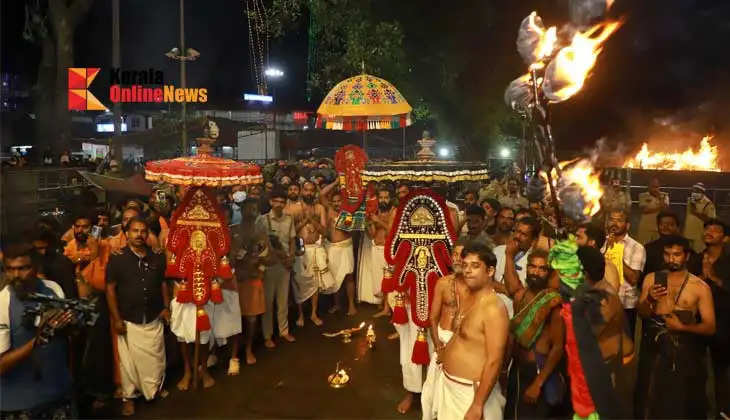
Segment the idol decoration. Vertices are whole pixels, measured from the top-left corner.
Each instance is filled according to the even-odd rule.
[[[232,271],[226,256],[230,248],[230,235],[227,228],[226,219],[210,189],[202,187],[193,187],[188,189],[181,203],[171,217],[170,232],[167,247],[169,253],[166,273],[166,277],[170,277],[184,279],[176,295],[178,303],[194,303],[197,307],[196,327],[198,331],[210,330],[210,321],[203,307],[209,300],[217,304],[223,301],[220,285],[215,278],[228,279],[232,277]]]
[[[382,285],[383,294],[397,291],[396,305],[393,309],[393,323],[404,324],[408,322],[409,317],[419,329],[417,341],[414,345],[411,360],[417,364],[429,364],[429,354],[426,331],[430,324],[429,316],[434,289],[438,279],[448,274],[451,263],[450,253],[456,238],[445,200],[429,189],[418,189],[411,192],[399,207],[392,227],[385,244],[385,258],[389,266],[386,270]],[[406,312],[404,303],[407,299],[410,304],[410,315]]]
[[[336,224],[336,228],[348,232],[365,229],[365,214],[377,212],[377,199],[375,195],[373,185],[363,186],[361,175],[368,160],[367,155],[360,147],[353,145],[348,145],[339,149],[335,155],[335,165],[342,193],[342,201],[340,214]]]

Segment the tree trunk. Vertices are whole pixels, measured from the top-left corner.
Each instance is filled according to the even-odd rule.
[[[48,146],[53,147],[55,153],[61,152],[55,148],[55,142],[53,141],[53,124],[55,109],[56,60],[55,53],[55,42],[49,35],[41,40],[41,59],[38,70],[36,83],[33,89],[35,98],[35,128],[36,144],[38,144],[40,150],[44,150]]]

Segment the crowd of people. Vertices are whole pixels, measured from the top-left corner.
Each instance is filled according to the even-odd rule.
[[[730,412],[730,226],[716,218],[716,211],[702,184],[695,185],[683,221],[668,208],[669,200],[655,179],[639,198],[640,222],[634,234],[630,224],[631,198],[617,181],[607,185],[601,212],[581,225],[558,215],[549,199],[532,203],[524,194],[520,179],[506,178],[467,188],[446,204],[458,237],[451,254],[451,274],[439,279],[433,291],[428,340],[433,356],[426,372],[409,358],[418,331],[412,323],[396,324],[390,338],[400,340],[404,397],[395,409],[404,414],[420,403],[424,419],[531,418],[569,417],[573,413],[582,418],[704,418]],[[163,186],[145,200],[130,199],[116,210],[87,208],[75,215],[70,228],[44,217],[17,240],[3,239],[3,276],[0,294],[0,408],[3,418],[77,417],[79,405],[100,409],[113,395],[122,399],[122,415],[134,415],[136,397],[151,400],[168,394],[163,382],[173,346],[184,367],[176,385],[182,392],[190,389],[196,369],[205,388],[216,385],[208,369],[218,359],[228,359],[227,375],[239,375],[242,363],[256,365],[256,338],[260,335],[267,350],[296,340],[289,313],[297,328],[322,327],[321,310],[352,317],[366,304],[377,305],[376,317],[391,315],[404,296],[380,290],[386,264],[383,249],[399,204],[410,192],[413,185],[384,183],[377,186],[378,212],[366,215],[366,231],[355,234],[336,228],[344,197],[330,163],[322,160],[302,167],[280,164],[266,171],[264,184],[220,189],[217,198],[230,223],[232,279],[214,279],[222,294],[222,303],[200,306],[175,300],[185,284],[165,277],[170,215],[185,191]],[[50,310],[33,320],[23,316],[35,293],[95,302],[99,316],[94,325],[81,328],[72,310]],[[195,367],[191,356],[199,310],[207,313],[212,328],[200,333],[200,365]],[[164,339],[170,330],[179,344]]]

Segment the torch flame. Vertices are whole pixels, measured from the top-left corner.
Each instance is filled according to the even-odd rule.
[[[559,166],[561,169],[561,176],[558,180],[557,170],[553,169],[551,173],[552,175],[553,185],[557,187],[557,191],[558,199],[564,211],[569,214],[580,213],[586,219],[596,214],[600,209],[600,200],[604,193],[603,189],[600,182],[600,170],[594,168],[593,163],[588,159],[575,159],[575,160],[560,162]],[[575,196],[571,194],[562,194],[570,190],[578,192],[580,196],[580,200],[575,200]],[[544,172],[540,172],[541,177],[547,182],[547,177]],[[574,209],[578,205],[577,211],[569,211],[568,206]]]
[[[537,14],[534,10],[529,16],[529,20],[528,24],[531,29],[535,31],[535,33],[539,34],[540,38],[537,48],[537,58],[536,62],[530,65],[530,69],[539,69],[544,67],[543,59],[551,55],[557,41],[557,30],[555,26],[553,26],[545,30],[534,22]]]
[[[703,171],[709,171],[718,172],[722,170],[718,166],[718,148],[711,143],[712,136],[705,136],[701,141],[699,150],[696,153],[691,147],[682,152],[672,153],[653,152],[649,150],[647,143],[643,143],[641,150],[637,153],[635,157],[630,159],[625,162],[624,167],[632,168],[651,169],[678,170]]]
[[[561,49],[551,64],[554,68],[555,73],[551,78],[556,87],[549,96],[552,102],[565,101],[579,92],[602,50],[602,45],[621,25],[620,21],[613,22],[604,22],[596,25],[583,32],[578,32],[573,36],[571,44]]]

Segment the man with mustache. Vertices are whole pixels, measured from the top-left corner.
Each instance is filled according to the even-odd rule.
[[[438,280],[434,289],[430,315],[431,327],[429,331],[435,348],[435,353],[431,356],[426,378],[421,393],[421,400],[423,419],[428,420],[435,418],[432,410],[434,386],[441,379],[436,368],[439,361],[439,355],[453,336],[453,320],[459,308],[457,295],[461,296],[465,295],[466,284],[464,283],[461,256],[465,244],[464,240],[458,240],[452,249],[451,259],[452,263],[452,273]],[[411,399],[414,395],[409,392]]]
[[[645,278],[640,299],[639,310],[644,322],[637,387],[635,417],[640,418],[706,418],[705,373],[706,338],[715,334],[716,328],[715,311],[710,286],[701,279],[689,273],[687,267],[690,245],[688,239],[678,236],[664,238],[664,259],[667,270],[651,273]]]
[[[120,229],[118,233],[107,240],[106,245],[109,249],[109,253],[117,253],[123,248],[127,246],[127,239],[125,233],[125,228],[129,221],[136,217],[141,217],[141,211],[135,206],[127,207],[122,213],[122,217]],[[154,233],[148,231],[146,242],[149,247],[153,249],[157,249],[160,248],[160,241]],[[166,240],[167,234],[165,234],[165,242]]]
[[[390,190],[384,187],[380,187],[377,194],[378,200],[378,213],[367,215],[367,231],[361,246],[359,264],[358,287],[358,300],[377,305],[383,302],[383,309],[374,316],[377,317],[387,316],[391,313],[387,297],[381,296],[381,285],[384,272],[383,271],[386,266],[384,250],[384,245],[394,219],[396,210],[393,206],[392,198]]]
[[[454,334],[440,355],[442,363],[439,369],[442,377],[438,382],[435,390],[432,411],[439,419],[461,419],[470,420],[503,418],[504,401],[498,380],[503,361],[508,339],[509,318],[503,303],[492,288],[496,262],[494,254],[485,245],[478,243],[469,243],[462,252],[464,282],[466,286],[464,295],[459,297],[458,310],[452,323]]]
[[[501,207],[496,217],[496,231],[492,236],[492,241],[495,246],[504,245],[510,237],[515,223],[515,213],[513,209],[508,207]]]
[[[633,338],[636,322],[636,308],[639,296],[638,283],[645,265],[646,257],[645,247],[628,235],[630,227],[628,212],[613,209],[607,215],[606,223],[608,235],[608,239],[601,249],[607,261],[611,262],[617,269],[619,274],[619,297],[625,310],[630,332]]]
[[[286,187],[287,199],[286,204],[284,208],[284,214],[291,216],[296,223],[301,219],[303,210],[301,201],[300,200],[300,185],[296,183],[292,183]]]
[[[344,306],[339,305],[337,297],[340,287],[344,281],[346,285],[347,305],[347,315],[351,316],[357,313],[355,305],[355,285],[353,273],[354,269],[354,253],[352,235],[348,232],[335,228],[339,217],[343,197],[342,192],[336,189],[338,180],[322,189],[320,196],[320,201],[326,208],[327,231],[325,244],[328,255],[328,263],[335,283],[331,293],[335,293],[335,303],[330,311],[334,312]]]
[[[730,415],[730,253],[724,244],[730,235],[730,226],[717,219],[711,219],[705,222],[704,235],[705,250],[699,255],[700,264],[699,275],[709,285],[712,293],[716,317],[716,332],[710,342],[710,346],[715,382],[716,417],[720,418],[721,414]]]
[[[26,300],[29,293],[34,293],[63,298],[64,294],[59,285],[52,281],[39,279],[37,275],[38,262],[32,246],[28,244],[16,244],[3,249],[3,274],[6,283],[0,290],[0,329],[0,412],[1,418],[71,418],[76,416],[72,403],[72,380],[68,362],[68,338],[62,333],[66,327],[75,322],[72,313],[57,311],[44,315],[37,327],[32,320],[24,319]],[[48,344],[42,344],[40,331],[51,329],[55,331],[54,335],[42,334],[44,339],[49,339]]]
[[[506,410],[507,416],[511,418],[552,418],[552,411],[561,404],[564,391],[564,380],[557,369],[563,355],[565,328],[560,313],[562,300],[559,294],[548,286],[548,280],[551,272],[548,262],[548,253],[539,249],[530,253],[527,265],[526,287],[519,281],[517,276],[505,276],[508,282],[507,290],[514,303],[515,316],[510,322],[510,330],[516,342],[513,352],[515,363],[510,370],[507,394],[508,398]],[[519,247],[516,241],[511,241],[507,246],[513,248]],[[513,255],[517,252],[511,248],[506,254]]]
[[[298,306],[299,314],[296,325],[303,328],[304,322],[303,303],[311,298],[311,312],[310,319],[317,326],[321,326],[322,322],[317,313],[318,299],[320,290],[328,291],[334,287],[334,280],[327,266],[327,252],[320,239],[327,233],[326,213],[324,206],[316,201],[316,185],[311,181],[305,181],[302,186],[302,191],[300,205],[301,210],[300,217],[296,224],[295,229],[304,246],[303,250],[298,248],[294,266],[295,279],[294,286],[294,297]]]
[[[497,259],[497,263],[494,280],[495,282],[495,289],[499,297],[503,299],[511,319],[513,312],[513,303],[506,285],[515,284],[514,280],[526,287],[526,282],[528,258],[531,253],[535,251],[536,244],[540,235],[541,227],[538,221],[531,217],[525,217],[515,224],[515,229],[511,238],[507,241],[506,245],[501,245],[494,248],[494,253]],[[509,279],[516,276],[516,280]]]
[[[125,416],[134,415],[134,399],[140,392],[148,402],[156,397],[163,382],[166,365],[163,321],[169,324],[170,318],[168,286],[164,278],[166,262],[164,254],[160,251],[155,252],[146,245],[148,230],[147,222],[139,218],[134,218],[125,225],[128,244],[120,253],[110,256],[106,294],[114,329],[117,334],[123,403],[121,412]]]

